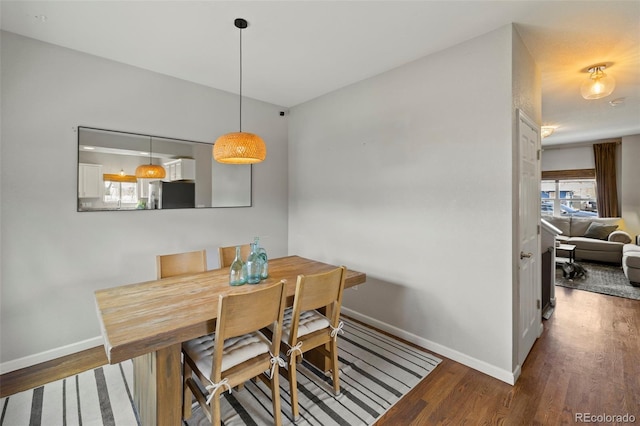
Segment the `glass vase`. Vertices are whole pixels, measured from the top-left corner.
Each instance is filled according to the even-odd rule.
[[[247,268],[244,262],[242,261],[240,252],[241,248],[237,245],[235,258],[230,267],[230,280],[229,282],[231,286],[239,286],[247,283]]]
[[[260,275],[262,264],[259,256],[257,251],[257,247],[256,243],[250,243],[251,251],[247,259],[246,265],[247,273],[247,284],[258,284],[260,281]]]
[[[258,250],[258,255],[260,259],[261,263],[260,276],[261,280],[268,278],[268,259],[266,251],[263,247],[259,247]]]

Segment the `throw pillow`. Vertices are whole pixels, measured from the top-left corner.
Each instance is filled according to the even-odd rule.
[[[618,225],[606,225],[596,222],[592,222],[587,229],[583,237],[598,239],[602,240],[606,240],[610,234],[618,228]]]

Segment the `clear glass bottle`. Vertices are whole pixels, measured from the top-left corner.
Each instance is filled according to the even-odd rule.
[[[247,269],[246,265],[242,260],[240,252],[241,248],[237,245],[235,258],[230,267],[230,280],[229,282],[231,286],[239,286],[247,283]]]
[[[261,266],[260,273],[261,280],[268,278],[268,259],[266,251],[263,247],[258,247],[258,254],[261,262]],[[256,245],[257,243],[257,237],[256,239]]]
[[[257,284],[260,282],[261,262],[260,258],[257,251],[257,247],[256,243],[250,243],[251,251],[247,259],[246,265],[247,273],[247,284]]]

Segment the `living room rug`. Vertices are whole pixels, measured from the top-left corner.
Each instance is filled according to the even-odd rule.
[[[339,335],[339,349],[341,394],[335,398],[327,376],[306,362],[298,366],[300,415],[299,425],[370,425],[436,367],[442,361],[430,354],[355,322],[343,318],[345,335]],[[133,372],[132,361],[127,361],[117,365],[108,365],[34,389],[0,399],[1,410],[0,425],[14,426],[27,425],[80,425],[131,426],[140,425],[132,402]],[[272,424],[270,391],[260,380],[256,383],[248,382],[242,390],[224,393],[221,401],[223,426]],[[288,381],[283,376],[280,385],[283,424],[292,424]],[[197,407],[187,425],[210,425],[201,409]]]
[[[640,287],[633,287],[625,276],[621,266],[610,265],[590,262],[578,261],[577,263],[584,267],[587,272],[586,277],[582,278],[567,279],[562,276],[562,270],[559,264],[556,268],[556,280],[555,284],[559,286],[626,298],[640,300]]]

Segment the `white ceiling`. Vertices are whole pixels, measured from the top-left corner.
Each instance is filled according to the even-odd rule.
[[[578,142],[640,133],[640,1],[248,1],[7,1],[1,0],[1,29],[11,32],[231,92],[238,92],[238,31],[233,24],[234,18],[241,17],[249,20],[249,28],[243,31],[243,95],[286,107],[291,107],[342,87],[444,49],[513,22],[542,72],[543,124],[557,126],[556,134],[544,140],[544,145]],[[611,65],[607,70],[617,81],[616,91],[606,99],[588,101],[581,98],[579,88],[588,66],[603,62]],[[609,101],[623,97],[626,102],[616,107],[609,106]]]

